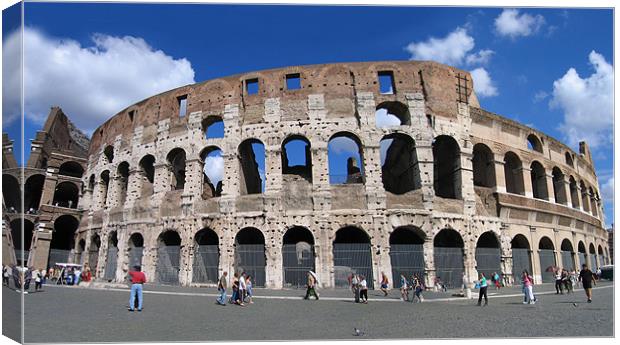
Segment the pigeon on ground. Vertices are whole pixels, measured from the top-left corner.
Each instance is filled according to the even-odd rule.
[[[360,330],[356,328],[354,328],[354,334],[352,335],[357,336],[362,336],[364,333]]]
[[[577,307],[577,303],[575,303],[571,304],[575,307]]]

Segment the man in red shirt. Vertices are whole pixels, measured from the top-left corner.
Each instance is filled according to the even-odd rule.
[[[145,274],[141,270],[141,266],[134,266],[134,270],[129,272],[129,275],[132,283],[131,288],[129,303],[128,311],[134,312],[135,299],[136,293],[138,298],[138,311],[141,312],[142,310],[143,302],[142,285],[146,282],[146,278]]]

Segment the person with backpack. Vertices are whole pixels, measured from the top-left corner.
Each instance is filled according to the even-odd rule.
[[[307,290],[304,299],[307,300],[309,299],[310,295],[314,295],[317,301],[319,297],[315,289],[316,289],[316,280],[313,275],[309,272],[307,274]]]

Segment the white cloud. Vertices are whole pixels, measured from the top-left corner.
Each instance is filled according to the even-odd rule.
[[[427,41],[418,43],[414,42],[409,43],[405,48],[411,55],[410,60],[430,60],[451,65],[458,65],[462,63],[468,52],[474,48],[474,40],[467,32],[464,28],[457,27],[455,30],[443,38],[430,37]]]
[[[332,153],[337,154],[344,153],[355,154],[359,153],[359,148],[355,141],[347,137],[340,136],[342,137],[337,137],[329,141],[328,148]]]
[[[601,188],[600,192],[602,200],[606,203],[610,203],[613,204],[614,200],[613,201],[614,195],[614,179],[613,175],[601,184]]]
[[[495,53],[493,50],[488,49],[484,49],[482,50],[481,50],[476,53],[467,55],[466,59],[466,63],[469,65],[487,65],[491,58]]]
[[[549,95],[546,91],[542,90],[539,90],[539,91],[535,93],[534,98],[534,102],[536,103],[541,101],[549,97]]]
[[[497,88],[491,78],[488,72],[484,68],[480,67],[470,71],[474,82],[474,87],[476,94],[480,97],[490,97],[499,95]]]
[[[150,46],[141,38],[128,36],[120,37],[98,34],[92,36],[93,46],[83,46],[75,40],[52,38],[35,29],[26,27],[24,33],[24,46],[25,66],[24,70],[25,112],[28,119],[41,123],[45,120],[51,106],[56,105],[62,107],[79,128],[89,132],[113,115],[127,106],[149,96],[183,85],[194,83],[194,72],[189,61],[184,58],[176,59]],[[19,36],[13,32],[2,45],[6,54],[14,54]],[[14,115],[5,113],[2,118],[10,120]]]
[[[529,36],[538,32],[545,22],[544,17],[540,15],[533,16],[527,13],[519,14],[519,10],[513,9],[506,9],[494,20],[495,29],[498,34],[502,36],[507,36],[514,39],[520,36]]]
[[[224,169],[224,161],[220,151],[219,155],[207,156],[205,160],[204,167],[204,172],[207,176],[212,184],[215,186],[223,179]]]
[[[614,73],[613,68],[602,55],[592,51],[589,55],[589,61],[595,72],[586,78],[581,78],[574,68],[570,68],[565,75],[553,83],[553,94],[549,104],[552,109],[560,108],[564,113],[563,121],[559,126],[559,130],[563,133],[564,139],[571,146],[576,147],[579,141],[585,140],[591,148],[613,143],[613,89]]]
[[[387,109],[381,108],[376,111],[376,127],[381,128],[385,128],[402,125],[401,124],[401,120],[396,116],[392,114],[388,113]]]
[[[393,143],[394,139],[385,139],[380,141],[380,156],[381,166],[383,166],[387,157],[387,152],[392,143]]]
[[[21,90],[21,75],[19,72],[21,69],[21,32],[17,31],[4,39],[2,55],[2,81],[3,87],[2,91],[3,117],[4,126],[7,126],[20,118],[21,110],[20,94]]]

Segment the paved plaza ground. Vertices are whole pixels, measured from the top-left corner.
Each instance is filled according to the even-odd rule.
[[[329,339],[358,339],[353,333],[354,328],[360,329],[366,339],[388,338],[397,339],[484,337],[549,337],[572,336],[613,336],[613,283],[603,281],[594,289],[594,301],[589,305],[581,288],[569,295],[556,295],[552,284],[537,285],[535,290],[540,301],[534,305],[523,305],[519,287],[490,290],[490,302],[488,307],[476,307],[476,300],[452,297],[452,293],[426,292],[424,303],[406,303],[399,300],[399,292],[393,289],[387,298],[378,291],[369,291],[370,304],[356,304],[347,290],[321,290],[321,300],[302,301],[304,290],[275,290],[255,289],[255,303],[246,307],[215,305],[215,288],[186,288],[146,285],[144,294],[145,302],[144,311],[131,313],[126,310],[129,293],[124,286],[99,288],[45,286],[44,292],[25,294],[25,342],[122,342],[147,341],[290,340]],[[19,336],[9,330],[19,330],[19,293],[3,286],[3,313],[4,335]]]

